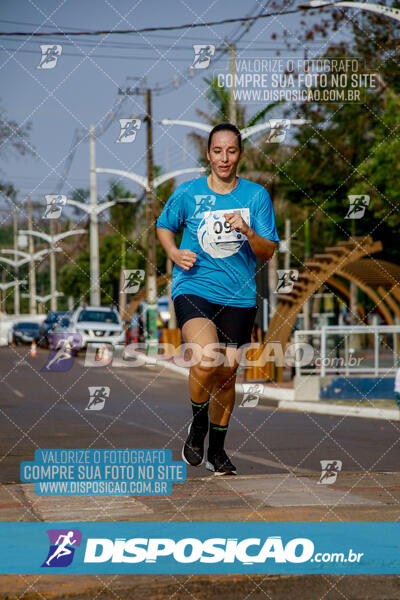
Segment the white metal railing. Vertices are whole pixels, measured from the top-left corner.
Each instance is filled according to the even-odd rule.
[[[296,374],[318,374],[325,376],[330,373],[349,375],[359,373],[378,375],[393,373],[400,365],[399,353],[400,341],[400,325],[329,325],[317,330],[295,330],[295,345],[306,342],[311,345],[314,353],[314,361],[310,364],[296,364]],[[371,336],[372,340],[365,341],[365,336]]]

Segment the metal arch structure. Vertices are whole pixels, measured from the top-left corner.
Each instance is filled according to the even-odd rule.
[[[344,270],[341,270],[336,273],[350,282],[355,283],[357,287],[363,291],[374,303],[375,306],[389,325],[394,325],[395,323],[393,316],[391,312],[384,301],[384,298],[379,295],[373,288],[363,282],[361,278],[349,273]]]
[[[346,300],[346,304],[350,302],[350,291],[343,282],[335,277],[331,277],[326,283],[326,287],[335,289],[339,296]],[[365,311],[361,304],[362,303],[358,303],[358,313],[363,321],[365,317]]]
[[[299,273],[298,280],[294,282],[292,292],[285,294],[278,294],[278,306],[270,322],[268,330],[265,335],[264,344],[279,342],[283,351],[286,347],[295,322],[303,307],[305,302],[311,298],[318,288],[341,270],[344,270],[346,266],[353,262],[382,250],[382,242],[373,240],[370,236],[340,242],[335,246],[325,248],[325,253],[317,254],[305,261],[303,271]],[[283,381],[283,366],[277,366],[273,377],[278,381]],[[262,368],[264,379],[271,379],[270,363],[266,363]]]
[[[400,319],[400,267],[387,261],[364,258],[363,259],[350,263],[336,273],[339,276],[355,283],[374,303],[377,309],[388,324],[395,324],[395,318]]]

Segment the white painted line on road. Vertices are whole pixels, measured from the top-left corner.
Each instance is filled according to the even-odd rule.
[[[171,433],[162,430],[158,430],[154,428],[148,427],[147,425],[139,424],[136,422],[128,421],[124,420],[124,424],[130,425],[135,427],[139,429],[146,430],[155,433],[159,435],[163,435],[166,437],[170,437]],[[111,415],[103,414],[98,413],[95,418],[100,417],[105,418],[110,420],[114,420],[118,421],[115,416]]]
[[[21,398],[23,398],[25,397],[24,394],[17,389],[13,387],[6,382],[4,382],[7,387],[16,395]]]
[[[400,411],[398,408],[388,409],[383,409],[371,407],[367,407],[343,405],[332,405],[320,402],[280,401],[279,404],[279,409],[295,410],[303,412],[315,413],[329,415],[349,417],[357,417],[375,419],[379,419],[396,421],[400,421]]]
[[[303,474],[319,473],[319,471],[297,467],[293,467],[285,464],[260,457],[249,455],[248,454],[231,450],[231,455],[247,461],[268,466],[275,468],[282,469],[295,473],[305,473]]]

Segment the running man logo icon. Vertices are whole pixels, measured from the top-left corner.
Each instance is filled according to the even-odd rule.
[[[285,140],[287,132],[290,128],[290,120],[286,119],[270,119],[269,121],[270,125],[270,129],[267,135],[266,142],[269,143],[281,143]]]
[[[62,45],[40,45],[41,52],[42,54],[41,59],[39,65],[35,68],[40,69],[53,69],[57,64],[58,59],[61,55],[62,51]]]
[[[215,53],[215,45],[202,45],[194,44],[193,48],[195,55],[194,60],[190,68],[201,69],[205,69],[209,66],[211,58]]]
[[[104,407],[106,399],[108,399],[110,395],[110,388],[105,386],[99,386],[93,387],[88,387],[90,397],[89,402],[85,410],[96,410],[94,411],[102,410]]]
[[[212,195],[195,195],[194,197],[196,205],[193,213],[191,218],[199,218],[201,219],[205,217],[205,213],[211,211],[215,205],[216,201],[216,196]]]
[[[45,197],[47,206],[46,207],[45,212],[42,218],[47,219],[56,219],[61,216],[63,207],[66,205],[67,199],[65,195],[46,195]]]
[[[44,562],[41,566],[44,567],[67,567],[72,563],[76,547],[80,546],[82,538],[82,534],[80,530],[74,529],[53,529],[47,531],[50,543],[50,546],[48,554]]]
[[[321,460],[320,462],[322,471],[318,484],[324,484],[329,485],[335,483],[338,474],[342,468],[342,461],[338,460]]]
[[[57,343],[57,350],[51,350],[47,362],[41,370],[41,372],[46,372],[50,371],[55,372],[66,372],[72,368],[74,359],[73,352],[73,348],[79,349],[81,345],[81,338],[80,334],[60,334],[60,339]]]
[[[294,284],[297,280],[299,275],[298,270],[294,269],[287,270],[277,270],[278,276],[278,281],[277,286],[274,293],[284,294],[282,293],[290,293],[293,289]]]
[[[135,140],[137,131],[141,128],[141,119],[136,119],[130,118],[132,119],[119,119],[120,127],[120,133],[116,143],[131,143]]]
[[[263,391],[263,384],[259,383],[260,384],[242,384],[243,388],[243,397],[242,401],[239,406],[248,408],[258,406],[259,398]]]
[[[124,277],[124,281],[122,289],[120,293],[128,294],[129,293],[135,293],[139,290],[141,282],[145,281],[144,280],[145,274],[145,270],[123,270]]]
[[[364,216],[366,208],[369,206],[370,200],[370,196],[366,195],[349,195],[348,197],[350,204],[348,211],[345,217],[347,219],[360,219]]]

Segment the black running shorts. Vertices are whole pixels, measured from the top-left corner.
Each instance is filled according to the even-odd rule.
[[[175,312],[180,330],[186,321],[193,318],[206,318],[212,321],[216,325],[219,341],[223,344],[240,346],[251,342],[251,334],[258,306],[250,307],[238,307],[222,305],[210,302],[194,294],[179,294],[174,301]]]

